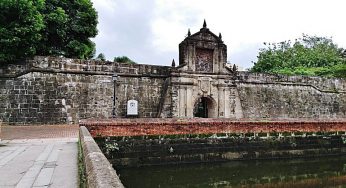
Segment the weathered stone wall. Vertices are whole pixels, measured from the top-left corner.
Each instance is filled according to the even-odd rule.
[[[26,62],[8,65],[1,65],[0,70],[0,117],[4,124],[35,124],[78,123],[79,119],[92,118],[112,118],[113,106],[113,95],[115,90],[115,111],[117,117],[126,117],[126,101],[133,99],[137,100],[139,105],[139,117],[173,117],[179,106],[191,103],[192,108],[194,101],[180,101],[177,97],[177,92],[187,86],[183,79],[190,78],[188,73],[179,72],[177,68],[161,66],[134,64],[127,64],[89,60],[83,60],[47,57],[37,57]],[[235,83],[230,86],[223,86],[225,91],[234,91],[235,103],[232,108],[223,103],[228,101],[222,99],[217,90],[212,94],[218,101],[219,107],[214,109],[219,113],[224,112],[222,117],[261,118],[265,117],[274,118],[346,118],[346,79],[329,79],[316,77],[286,76],[259,74],[254,74],[246,72],[239,72],[234,81],[232,76],[224,78],[225,83]],[[198,87],[202,88],[209,85],[201,82],[200,87],[197,79],[192,82],[191,92],[186,94],[186,100],[198,92]],[[119,76],[115,84],[112,79],[114,72]],[[181,87],[174,84],[177,80],[183,83]],[[221,83],[215,83],[217,87],[221,87]],[[191,108],[185,111],[193,113]]]
[[[280,118],[342,118],[346,117],[346,79],[330,79],[318,77],[294,76],[271,75],[265,74],[256,74],[245,72],[239,72],[238,75],[237,86],[240,98],[244,117],[247,118],[267,118],[271,117]]]
[[[245,83],[261,83],[268,84],[295,85],[299,85],[312,87],[322,92],[334,92],[332,93],[339,92],[346,92],[346,80],[341,78],[327,78],[323,77],[301,76],[292,76],[282,75],[270,74],[256,73],[252,73],[245,71],[240,71],[237,75],[239,81]]]
[[[111,80],[110,76],[106,77],[98,75],[90,75],[86,76],[78,74],[48,73],[39,72],[33,72],[14,78],[0,81],[0,87],[3,88],[2,95],[5,99],[1,100],[1,116],[5,122],[21,124],[36,123],[47,123],[51,124],[58,123],[78,123],[78,120],[82,118],[95,117],[100,118],[109,117],[109,112],[112,108],[112,97],[113,92],[102,80]]]
[[[164,83],[164,79],[160,78],[140,77],[121,77],[119,83],[117,91],[120,93],[117,97],[118,104],[116,106],[120,107],[117,112],[117,116],[124,117],[126,116],[127,108],[127,101],[133,99],[137,100],[139,105],[138,109],[139,117],[157,117],[158,112],[159,108],[159,103],[161,99],[161,95],[163,83]]]
[[[161,87],[166,77],[168,68],[166,67],[117,63],[96,61],[84,61],[72,59],[45,57],[38,57],[25,63],[0,67],[0,116],[4,123],[15,124],[29,124],[44,123],[48,124],[63,123],[78,123],[79,119],[92,118],[107,118],[112,117],[113,105],[113,93],[115,90],[116,116],[126,116],[126,104],[127,100],[134,99],[139,101],[139,117],[155,117],[158,111],[158,106],[161,95]],[[115,71],[118,75],[118,81],[114,84],[112,76]]]
[[[306,136],[300,135],[280,135],[274,134],[268,137],[254,136],[254,134],[239,135],[235,134],[200,134],[178,135],[137,136],[127,137],[99,137],[95,138],[100,148],[107,158],[116,168],[133,167],[153,165],[160,165],[190,163],[213,162],[245,160],[272,159],[281,159],[302,157],[311,158],[326,156],[337,156],[346,154],[345,135],[335,135],[331,133],[325,133],[315,134],[313,133]]]

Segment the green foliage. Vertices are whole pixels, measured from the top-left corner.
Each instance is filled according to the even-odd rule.
[[[114,60],[114,62],[119,62],[123,63],[136,64],[136,62],[135,62],[126,56],[118,56],[120,57],[115,57]]]
[[[46,0],[46,5],[44,11],[43,9],[44,21],[46,26],[43,32],[44,36],[39,53],[41,55],[55,55],[76,58],[87,59],[93,57],[95,53],[95,45],[89,38],[97,36],[97,13],[93,7],[90,0],[76,0],[72,1],[68,0]]]
[[[285,41],[283,42],[270,44],[264,43],[267,47],[260,50],[257,62],[251,70],[253,72],[275,73],[279,74],[296,75],[322,76],[337,77],[346,77],[346,60],[343,56],[343,49],[339,49],[336,44],[333,43],[332,39],[323,37],[303,35],[304,38],[296,39],[294,43],[290,41]]]
[[[1,0],[0,5],[0,62],[12,61],[23,58],[35,55],[37,50],[37,46],[42,36],[40,32],[44,27],[43,21],[43,17],[40,12],[44,5],[44,0]]]
[[[86,59],[93,57],[95,53],[95,44],[89,39],[97,35],[97,13],[93,7],[91,0],[15,0],[0,0],[0,62],[12,61],[23,58],[29,57],[35,55],[48,55],[61,56]]]
[[[106,59],[104,54],[102,53],[100,53],[97,57],[96,59],[98,60],[105,61]]]
[[[84,59],[89,59],[93,57],[95,53],[95,43],[94,43],[89,39],[83,42],[84,41],[79,41],[74,39],[70,39],[72,40],[68,42],[66,46],[66,54],[63,56],[68,57]]]

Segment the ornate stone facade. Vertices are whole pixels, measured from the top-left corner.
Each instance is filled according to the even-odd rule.
[[[237,89],[234,81],[235,73],[226,68],[227,52],[227,46],[222,42],[221,35],[217,36],[208,29],[205,22],[200,31],[192,35],[188,35],[179,45],[179,67],[172,69],[170,87],[171,99],[166,101],[172,106],[171,114],[161,114],[165,117],[183,117],[234,118],[242,118],[243,114]]]

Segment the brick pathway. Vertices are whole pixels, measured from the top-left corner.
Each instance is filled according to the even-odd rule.
[[[52,125],[48,126],[10,126],[2,127],[2,140],[0,143],[0,188],[21,187],[62,187],[73,188],[78,187],[78,178],[77,155],[78,151],[77,147],[78,133],[78,126],[74,125]]]
[[[23,139],[31,139],[50,138],[77,138],[78,136],[78,132],[79,128],[78,125],[44,125],[42,126],[3,126],[2,129],[0,138],[4,140]]]

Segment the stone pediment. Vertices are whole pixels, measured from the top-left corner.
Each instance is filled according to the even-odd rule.
[[[223,43],[223,41],[217,36],[213,33],[207,28],[202,28],[200,31],[192,35],[187,37],[185,40],[190,40],[201,41],[210,42]]]
[[[222,74],[229,73],[225,66],[227,59],[227,46],[223,43],[221,35],[217,36],[207,28],[205,20],[203,26],[197,33],[191,34],[189,29],[187,37],[179,44],[179,70],[186,71],[198,73],[205,73]]]

